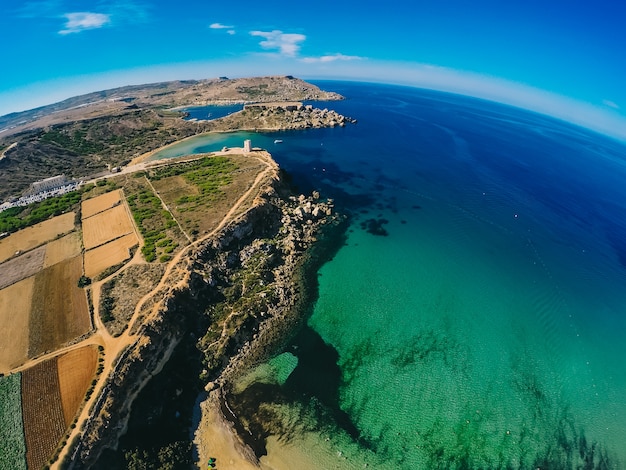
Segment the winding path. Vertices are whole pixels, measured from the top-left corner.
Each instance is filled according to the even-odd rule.
[[[133,315],[128,323],[128,327],[119,337],[113,337],[107,330],[100,317],[99,306],[100,292],[102,285],[118,272],[103,280],[91,286],[94,306],[93,320],[95,332],[88,338],[77,343],[31,361],[23,365],[20,370],[30,367],[34,364],[74,349],[90,345],[102,345],[105,351],[103,372],[100,376],[89,400],[84,403],[75,427],[66,441],[71,443],[92,416],[91,412],[94,405],[98,400],[109,378],[115,373],[115,369],[119,364],[118,357],[141,338],[137,333],[142,325],[148,322],[160,312],[161,301],[155,302],[148,315],[142,316],[142,312],[147,302],[155,296],[166,290],[172,290],[182,287],[188,279],[188,272],[177,283],[172,286],[170,278],[173,272],[177,269],[180,262],[194,248],[213,237],[229,223],[240,215],[242,206],[254,193],[259,191],[263,183],[272,173],[276,174],[279,166],[274,162],[269,153],[263,151],[247,154],[251,157],[256,159],[265,166],[256,177],[248,190],[239,197],[214,229],[199,239],[188,244],[170,260],[162,277],[157,285],[137,302]],[[50,468],[55,469],[60,468],[60,464],[69,451],[68,445],[61,452],[57,461]],[[130,265],[142,262],[139,249],[123,269],[127,269]],[[213,155],[241,153],[241,150],[233,149],[228,152],[217,152]],[[145,169],[145,164],[134,165],[134,171],[139,171]]]

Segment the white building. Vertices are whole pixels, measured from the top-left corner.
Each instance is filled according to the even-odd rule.
[[[28,193],[33,194],[54,190],[62,187],[68,184],[68,178],[64,175],[59,175],[52,177],[32,183]]]
[[[250,139],[246,139],[245,141],[244,139],[244,153],[248,153],[251,152],[251,141]]]

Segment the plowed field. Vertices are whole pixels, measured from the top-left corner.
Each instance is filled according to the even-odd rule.
[[[114,266],[130,258],[130,248],[138,244],[139,240],[134,232],[110,242],[88,251],[85,254],[85,275],[89,277],[95,277],[109,267]]]
[[[88,332],[91,327],[85,291],[77,286],[78,279],[82,274],[82,257],[78,256],[54,265],[41,271],[36,275],[32,298],[32,306],[30,318],[29,355],[33,357],[46,351],[55,350],[62,345]]]
[[[56,358],[38,364],[24,371],[22,375],[22,401],[27,464],[29,469],[41,469],[52,455],[66,429],[61,402],[57,369],[57,362]]]
[[[58,372],[60,393],[65,423],[66,427],[70,425],[74,418],[82,402],[94,376],[96,368],[98,354],[95,347],[86,347],[71,351],[58,358]]]
[[[109,209],[121,201],[121,190],[116,190],[82,202],[81,211],[82,219],[85,219],[105,210]]]
[[[0,265],[0,290],[35,274],[43,268],[46,246],[42,246],[1,264]]]
[[[44,264],[44,268],[65,260],[71,258],[78,256],[81,252],[81,247],[80,236],[77,232],[73,232],[57,240],[52,241],[47,244]]]
[[[83,242],[85,249],[89,250],[134,231],[134,227],[126,209],[124,205],[119,205],[83,220]]]
[[[0,263],[11,257],[18,251],[24,252],[56,238],[59,235],[71,231],[74,227],[75,212],[64,214],[16,232],[0,241]]]
[[[28,358],[29,332],[29,315],[31,307],[31,300],[35,277],[30,277],[0,291],[0,372],[6,373],[11,369],[25,362]]]

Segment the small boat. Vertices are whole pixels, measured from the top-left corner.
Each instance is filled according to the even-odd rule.
[[[277,140],[274,140],[274,144],[278,144],[283,143],[283,140],[279,139],[275,139]]]

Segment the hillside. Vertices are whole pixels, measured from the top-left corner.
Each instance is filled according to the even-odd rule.
[[[213,130],[229,130],[263,128],[252,114],[245,119],[236,119],[222,125],[221,120],[194,122],[183,120],[184,114],[175,108],[210,104],[330,100],[343,99],[339,94],[323,91],[313,85],[296,78],[283,76],[234,79],[219,79],[195,81],[178,81],[120,88],[88,94],[34,110],[0,117],[0,153],[4,154],[0,161],[0,200],[19,196],[32,182],[62,173],[71,178],[84,179],[104,173],[112,167],[121,166],[138,156],[184,138]],[[277,128],[274,120],[270,129]]]

